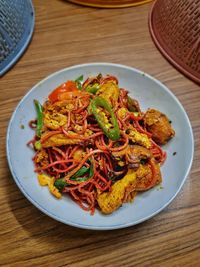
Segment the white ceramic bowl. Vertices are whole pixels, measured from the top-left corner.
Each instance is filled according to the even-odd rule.
[[[10,169],[14,179],[19,188],[26,197],[38,208],[43,212],[53,218],[66,224],[82,228],[100,230],[105,230],[122,228],[134,225],[144,221],[155,215],[165,208],[174,198],[178,193],[183,185],[190,170],[193,158],[194,144],[192,130],[188,117],[181,104],[166,86],[152,77],[136,69],[121,65],[106,63],[94,63],[75,66],[64,69],[51,75],[40,82],[29,91],[20,102],[12,116],[8,129],[7,136],[7,155]],[[139,100],[142,110],[152,107],[156,108],[165,113],[172,120],[172,124],[176,132],[176,136],[164,147],[168,155],[167,159],[162,169],[163,180],[162,185],[163,189],[159,189],[159,186],[148,191],[138,195],[133,203],[125,204],[111,215],[103,215],[97,210],[93,216],[84,211],[68,197],[64,197],[60,200],[55,199],[49,192],[47,187],[41,187],[38,183],[32,160],[33,151],[26,146],[27,142],[33,138],[34,132],[28,126],[29,121],[36,117],[33,100],[38,99],[42,104],[50,92],[59,85],[69,79],[72,80],[83,74],[85,78],[99,73],[106,74],[112,74],[118,78],[120,86],[129,90],[131,96]],[[20,128],[22,124],[26,127],[24,129]],[[176,151],[176,155],[172,154]]]

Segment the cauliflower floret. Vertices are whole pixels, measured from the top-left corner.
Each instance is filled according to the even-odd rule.
[[[120,119],[124,119],[126,116],[128,112],[127,108],[121,107],[123,108],[119,108],[117,112],[117,116],[118,115]]]
[[[84,134],[85,137],[88,137],[92,135],[93,133],[93,131],[89,129],[86,129],[85,133]]]
[[[158,164],[154,161],[152,161],[154,168],[154,175],[152,178],[152,170],[150,166],[148,164],[144,165],[140,164],[140,166],[137,170],[136,173],[137,179],[136,190],[139,191],[144,191],[149,189],[158,184],[162,181],[162,178],[160,169],[160,165]]]
[[[109,214],[113,212],[121,206],[125,198],[125,202],[128,199],[124,196],[128,193],[130,194],[134,190],[136,183],[136,175],[134,171],[133,170],[129,170],[127,174],[127,175],[124,176],[124,178],[118,181],[112,186],[111,191],[112,192],[105,192],[97,195],[97,200],[102,213]]]
[[[42,143],[42,147],[44,148],[57,146],[68,145],[75,144],[79,144],[81,140],[80,139],[72,138],[74,139],[66,137],[64,134],[60,133],[61,134],[56,134],[52,136],[51,136],[43,142]],[[43,137],[41,138],[45,138],[45,134],[41,136]],[[70,133],[69,133],[70,135],[72,134]]]
[[[81,160],[85,155],[86,154],[82,148],[78,148],[80,149],[77,149],[74,153],[72,157],[76,160]]]
[[[82,132],[83,126],[76,124],[74,127],[76,131],[80,132],[81,130]]]
[[[53,113],[51,114],[47,112],[48,113],[44,113],[44,119],[43,121],[45,126],[50,129],[55,130],[59,128],[67,123],[67,116],[64,115],[59,113]]]
[[[147,129],[151,134],[152,132],[152,137],[155,142],[162,145],[163,144],[167,143],[175,134],[175,132],[170,123],[169,120],[166,115],[157,110],[153,109],[148,109],[146,113],[145,112],[144,122]]]
[[[38,174],[38,179],[39,183],[41,186],[45,186],[47,185],[49,189],[49,190],[52,194],[53,195],[57,198],[61,198],[62,196],[58,189],[54,186],[55,179],[52,177],[50,177],[44,174]]]
[[[44,166],[48,164],[49,163],[48,159],[48,155],[46,151],[43,149],[37,153],[34,160],[35,160],[36,163],[42,165],[40,166]]]
[[[52,105],[54,109],[58,111],[63,114],[65,114],[69,112],[67,111],[72,111],[74,109],[74,105],[71,101],[67,100],[62,100],[64,101],[58,101],[56,102]]]
[[[118,85],[114,82],[113,81],[109,81],[105,83],[106,84],[101,85],[100,89],[97,91],[97,95],[100,96],[105,99],[112,105],[111,98],[114,103],[117,102],[117,101],[119,97],[119,89]]]
[[[130,128],[132,129],[129,129],[129,131],[128,135],[130,140],[134,143],[138,144],[147,148],[150,148],[151,146],[151,141],[146,134],[140,133],[136,130],[134,128]]]

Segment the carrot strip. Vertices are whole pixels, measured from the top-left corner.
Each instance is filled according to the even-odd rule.
[[[120,151],[124,149],[128,146],[129,140],[128,136],[123,132],[121,132],[121,133],[125,139],[125,141],[124,145],[123,145],[119,147],[109,148],[110,151]]]
[[[41,143],[44,143],[45,139],[46,140],[50,137],[54,135],[62,133],[63,132],[59,130],[57,131],[51,131],[46,134],[42,136],[41,141]]]
[[[46,166],[40,167],[34,170],[37,172],[38,171],[47,169],[57,164],[64,163],[74,162],[78,162],[79,164],[79,161],[72,159],[74,160],[70,159],[72,160],[63,160],[55,161],[51,163]]]

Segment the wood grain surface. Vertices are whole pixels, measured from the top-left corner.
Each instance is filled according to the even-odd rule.
[[[0,266],[79,266],[83,267],[116,266],[200,266],[200,123],[200,90],[199,86],[186,78],[170,65],[157,50],[152,41],[148,29],[148,12],[151,4],[135,7],[120,9],[99,9],[79,6],[65,1],[57,0],[33,0],[36,14],[35,32],[31,44],[21,59],[0,81],[0,135],[1,139],[0,156]],[[192,124],[195,140],[195,155],[192,170],[182,190],[171,204],[157,216],[137,226],[119,230],[98,232],[73,228],[53,220],[42,213],[26,199],[15,184],[9,171],[6,156],[5,144],[7,127],[11,115],[20,99],[24,96],[33,85],[48,75],[63,68],[76,64],[98,61],[119,63],[138,68],[152,75],[167,85],[182,103],[187,112]]]

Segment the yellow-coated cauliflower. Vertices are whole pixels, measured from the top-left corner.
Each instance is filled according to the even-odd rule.
[[[45,126],[50,129],[55,130],[59,129],[60,127],[65,125],[67,122],[67,116],[64,115],[59,113],[51,113],[53,114],[48,113],[44,113],[44,117],[43,121],[44,125]]]
[[[175,134],[175,132],[170,123],[169,120],[166,115],[157,110],[153,109],[148,109],[144,117],[144,122],[147,129],[151,134],[152,132],[152,139],[157,143],[161,145],[162,145],[168,142]]]
[[[111,192],[105,192],[101,194],[98,194],[97,197],[98,204],[103,214],[109,214],[113,212],[117,209],[123,204],[125,197],[126,194],[130,194],[134,190],[136,183],[136,175],[134,171],[130,169],[126,175],[120,180],[115,183],[111,188]]]
[[[73,110],[74,108],[74,104],[69,100],[63,100],[61,101],[56,101],[52,106],[53,109],[59,111],[59,113],[63,114],[67,114],[68,112]]]
[[[121,109],[120,107],[117,111],[117,114],[119,118],[123,120],[127,115],[129,111],[128,110],[127,108],[123,107]]]
[[[43,148],[59,146],[66,145],[79,144],[81,140],[76,138],[69,138],[64,135],[65,134],[59,133],[54,135],[47,138],[43,143],[42,141],[42,146]],[[42,138],[45,138],[45,134],[44,135],[43,133]]]
[[[113,81],[109,81],[105,83],[106,84],[101,85],[100,89],[97,91],[96,95],[100,96],[106,100],[112,105],[113,103],[117,102],[117,101],[119,97],[119,91],[120,93],[118,85],[114,82]],[[112,103],[111,101],[112,98]]]
[[[84,148],[80,148],[78,149],[74,152],[72,156],[73,158],[73,159],[81,161],[79,160],[83,160],[81,159],[85,156],[86,152],[82,149]]]
[[[35,160],[36,163],[43,167],[44,166],[45,166],[49,163],[48,159],[48,155],[46,151],[43,149],[42,149],[38,152],[37,153],[34,160]]]
[[[45,186],[47,185],[49,189],[49,190],[52,194],[53,195],[57,198],[61,198],[62,196],[58,189],[54,186],[55,179],[52,177],[50,177],[44,174],[38,174],[38,179],[39,183],[41,186]]]
[[[135,129],[134,128],[130,128],[128,134],[130,140],[134,143],[138,144],[147,148],[150,148],[151,146],[151,141],[146,134],[140,133]]]

